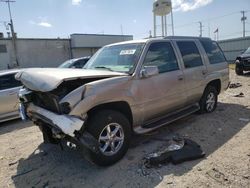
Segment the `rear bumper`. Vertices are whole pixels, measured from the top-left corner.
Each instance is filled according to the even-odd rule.
[[[41,120],[46,123],[47,123],[53,127],[60,130],[61,131],[65,134],[71,136],[71,137],[75,137],[75,131],[79,131],[84,125],[84,121],[76,117],[71,116],[67,115],[60,115],[37,106],[31,103],[30,103],[26,106],[26,110],[25,111],[28,117],[34,121]]]

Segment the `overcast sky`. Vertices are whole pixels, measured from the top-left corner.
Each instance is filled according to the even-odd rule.
[[[149,30],[153,30],[153,19],[152,8],[153,0],[16,0],[16,2],[11,4],[13,18],[15,29],[19,37],[34,38],[52,38],[57,37],[66,38],[73,33],[104,34],[132,34],[136,39],[148,36]],[[199,36],[199,26],[198,21],[202,21],[203,25],[203,36],[209,36],[214,39],[214,32],[218,27],[220,39],[238,37],[242,36],[241,10],[247,10],[246,15],[247,16],[246,25],[247,35],[250,35],[250,0],[173,0],[175,33],[177,35],[186,35]],[[7,5],[6,3],[0,3],[0,32],[6,33],[6,29],[3,22],[9,20]],[[168,33],[171,34],[171,24],[168,27]],[[169,15],[168,17],[168,24],[171,23]],[[160,24],[160,18],[157,23]],[[158,28],[159,33],[160,35],[160,28]]]

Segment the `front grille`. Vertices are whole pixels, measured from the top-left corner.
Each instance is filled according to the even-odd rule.
[[[58,100],[56,96],[48,93],[33,92],[32,95],[32,102],[36,105],[40,107],[56,113],[60,114],[60,109],[58,105]]]
[[[250,66],[250,59],[245,59],[247,60],[243,60],[243,64],[247,66]]]

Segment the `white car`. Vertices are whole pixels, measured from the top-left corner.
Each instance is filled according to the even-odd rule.
[[[6,121],[19,118],[18,106],[19,104],[18,97],[18,93],[22,85],[21,82],[16,80],[15,78],[15,74],[19,72],[19,70],[3,70],[5,71],[0,71],[0,123]]]

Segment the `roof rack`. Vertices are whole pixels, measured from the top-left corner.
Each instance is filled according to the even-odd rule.
[[[166,36],[168,37],[164,37],[164,39],[205,39],[210,40],[212,39],[207,37],[203,37],[189,36]]]

